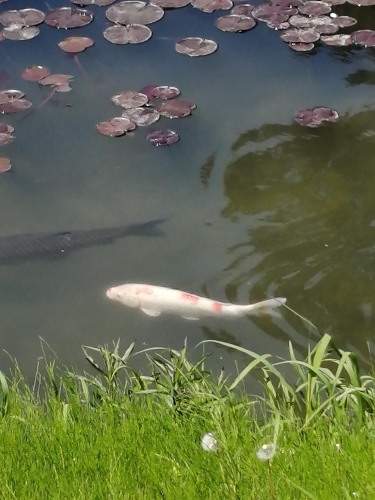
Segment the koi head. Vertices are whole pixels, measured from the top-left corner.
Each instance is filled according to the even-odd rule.
[[[134,286],[129,284],[109,288],[106,292],[106,296],[110,299],[120,302],[130,307],[138,307],[140,304],[139,297],[138,299],[136,292],[135,294]]]

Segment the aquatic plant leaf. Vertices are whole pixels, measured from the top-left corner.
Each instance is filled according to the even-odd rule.
[[[160,118],[160,114],[156,109],[148,108],[137,107],[135,108],[130,108],[126,110],[122,113],[122,117],[127,118],[132,121],[138,126],[147,126],[152,124],[156,122]]]
[[[6,114],[15,113],[26,110],[26,109],[30,108],[32,104],[31,101],[24,99],[13,99],[8,102],[0,104],[0,113]]]
[[[63,83],[61,84],[57,84],[52,86],[55,90],[55,91],[59,93],[63,93],[71,91],[72,89],[68,83]]]
[[[176,97],[180,95],[180,91],[177,87],[165,86],[157,86],[152,89],[151,92],[152,97],[156,98],[167,99],[171,99]]]
[[[14,127],[11,126],[6,124],[0,124],[0,133],[11,134],[13,131],[14,133]]]
[[[146,85],[140,89],[139,93],[143,94],[147,96],[149,100],[153,99],[153,97],[154,97],[152,93],[153,91],[157,86],[158,85]],[[150,105],[148,102],[147,105]]]
[[[6,39],[5,38],[3,31],[0,31],[0,42]]]
[[[35,37],[39,34],[40,30],[35,26],[28,27],[15,25],[11,25],[8,27],[3,29],[3,34],[5,38],[9,40],[13,40],[24,41],[29,40]]]
[[[217,43],[212,40],[200,38],[201,37],[189,37],[181,40],[176,43],[175,48],[178,53],[184,54],[193,57],[209,55],[215,52],[218,48]]]
[[[144,42],[150,39],[152,35],[151,29],[146,26],[139,24],[130,24],[126,26],[122,26],[118,25],[111,27],[107,28],[103,33],[104,37],[110,42],[114,44],[119,44],[123,45],[128,44],[136,44]]]
[[[108,6],[114,3],[117,0],[70,0],[72,3],[77,5],[84,6],[90,5],[103,6]]]
[[[21,71],[20,75],[24,80],[31,81],[37,81],[51,74],[50,70],[47,68],[42,66],[34,65],[28,67]]]
[[[318,32],[313,29],[288,29],[281,35],[281,39],[288,43],[311,43],[319,40],[320,36]]]
[[[76,53],[84,51],[86,48],[91,47],[94,43],[92,39],[87,37],[73,36],[75,37],[69,37],[65,39],[58,43],[58,46],[64,51],[70,53]]]
[[[4,133],[0,132],[0,146],[7,144],[13,141],[14,137],[9,133]],[[0,126],[1,128],[1,124]]]
[[[0,91],[0,104],[7,103],[15,99],[20,99],[24,97],[25,95],[22,91],[16,90],[2,90],[4,91]]]
[[[211,13],[217,10],[230,10],[233,6],[233,2],[230,0],[191,0],[191,5],[196,8],[206,13]]]
[[[345,4],[347,0],[324,0],[324,2],[330,5],[340,5]]]
[[[307,28],[312,29],[322,34],[332,34],[337,32],[339,27],[338,26],[331,17],[327,16],[308,17],[298,14],[290,17],[289,22],[293,27],[298,28]]]
[[[12,10],[6,11],[0,14],[0,22],[3,26],[8,27],[12,25],[16,25],[20,27],[26,26],[25,27],[37,25],[43,22],[45,18],[45,14],[40,10],[31,8],[16,10]]]
[[[320,39],[323,42],[328,45],[333,46],[348,46],[352,44],[351,35],[343,34],[338,34],[334,35],[322,35]]]
[[[241,15],[249,17],[252,17],[252,12],[254,8],[255,7],[251,4],[245,3],[247,4],[238,5],[234,6],[231,11],[230,14]]]
[[[330,13],[331,11],[331,6],[322,1],[316,1],[312,0],[306,2],[302,5],[298,7],[298,11],[302,14],[304,14],[310,16],[319,16]]]
[[[371,30],[359,30],[352,33],[351,34],[351,39],[353,43],[367,47],[371,47],[375,46],[375,31]]]
[[[164,10],[158,6],[153,4],[146,4],[146,2],[134,0],[125,0],[127,1],[120,2],[108,8],[106,14],[107,19],[118,24],[124,25],[135,24],[147,25],[155,22],[161,19],[164,15]]]
[[[192,110],[196,108],[196,104],[192,102],[186,100],[180,99],[172,99],[170,100],[164,101],[158,110],[161,115],[170,118],[181,118],[190,115]]]
[[[227,32],[241,32],[249,30],[255,26],[256,24],[255,20],[251,17],[246,16],[242,15],[231,14],[227,16],[222,16],[215,21],[215,26],[222,31]]]
[[[126,108],[134,108],[142,106],[148,102],[148,97],[144,94],[139,93],[134,91],[125,91],[113,96],[111,99],[114,104]]]
[[[288,21],[283,21],[279,22],[276,18],[266,23],[269,28],[276,30],[286,30],[290,28],[290,25]]]
[[[375,0],[346,0],[350,3],[359,6],[371,6],[375,5]]]
[[[339,119],[339,114],[333,109],[325,107],[314,107],[316,108],[300,110],[295,114],[294,120],[300,125],[315,128],[322,126],[326,122],[335,122]]]
[[[295,51],[300,52],[307,52],[313,50],[315,46],[314,43],[289,43],[289,47]]]
[[[298,12],[297,8],[289,6],[285,6],[274,4],[262,4],[256,7],[252,11],[252,16],[256,19],[260,21],[267,22],[272,22],[276,20],[279,22],[283,22],[288,20],[290,16],[295,14]]]
[[[38,81],[39,84],[44,85],[49,85],[56,86],[69,84],[69,81],[74,78],[73,77],[72,75],[62,74],[51,74],[39,80]]]
[[[103,135],[114,137],[123,135],[127,132],[135,129],[136,125],[129,119],[125,117],[116,117],[106,121],[101,122],[96,125],[97,130]]]
[[[175,132],[171,130],[158,130],[147,135],[146,139],[156,146],[168,146],[175,143],[180,139],[179,135]]]
[[[356,24],[357,22],[358,21],[354,18],[349,16],[338,16],[334,18],[332,18],[332,22],[340,28],[344,28],[352,26]]]
[[[58,8],[52,10],[47,13],[45,19],[45,23],[52,27],[56,28],[63,29],[75,28],[85,26],[90,23],[93,19],[93,14],[89,11],[85,9],[73,9],[70,7],[64,7]]]
[[[275,5],[286,8],[293,7],[298,7],[304,3],[302,0],[271,0],[270,3],[270,4]]]
[[[10,170],[11,168],[11,163],[9,159],[8,158],[0,157],[0,173],[3,173]]]
[[[190,4],[190,0],[151,0],[150,4],[156,5],[164,9],[170,9],[181,8],[186,6]]]

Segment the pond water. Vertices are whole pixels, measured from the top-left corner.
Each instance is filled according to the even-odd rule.
[[[136,338],[138,347],[161,345],[180,349],[186,336],[191,349],[202,340],[213,339],[228,341],[260,353],[286,356],[290,339],[302,355],[309,341],[319,337],[291,312],[282,308],[282,319],[205,320],[194,322],[171,316],[150,317],[105,299],[106,288],[127,282],[141,282],[173,287],[224,301],[245,304],[274,296],[286,296],[290,307],[313,322],[321,332],[331,333],[340,349],[354,349],[366,365],[374,351],[375,161],[375,69],[373,48],[336,48],[320,45],[310,54],[295,53],[280,38],[280,34],[261,23],[253,30],[240,34],[222,33],[213,24],[222,13],[207,14],[189,7],[166,12],[164,18],[151,26],[154,36],[144,44],[119,46],[108,43],[101,34],[108,25],[104,8],[91,6],[95,22],[76,30],[57,30],[43,24],[39,36],[29,41],[0,41],[0,89],[21,89],[34,104],[27,112],[2,116],[0,122],[15,126],[15,141],[0,148],[0,155],[12,159],[12,170],[0,175],[0,235],[111,227],[165,217],[162,237],[126,237],[111,244],[83,249],[64,257],[0,266],[0,367],[6,371],[11,364],[5,351],[16,358],[24,374],[32,376],[41,353],[40,336],[54,349],[64,364],[81,369],[86,366],[80,347],[104,345],[120,338],[124,349]],[[95,129],[97,123],[120,114],[110,98],[121,90],[138,90],[149,84],[178,86],[182,97],[198,104],[191,116],[177,120],[162,119],[155,124],[119,138],[102,137]],[[20,78],[20,70],[34,64],[47,66],[52,72],[73,74],[72,92],[55,95],[41,107],[50,90]],[[340,115],[339,121],[314,130],[293,123],[295,111],[316,106],[332,106]],[[199,36],[217,41],[220,49],[210,56],[191,58],[176,53],[174,43],[185,36]],[[90,36],[96,44],[75,58],[61,51],[57,43],[68,35]],[[170,147],[154,147],[144,139],[147,133],[160,128],[173,128],[182,139]],[[211,366],[234,370],[234,362],[245,363],[239,354],[211,345]],[[70,5],[68,1],[12,0],[0,5],[0,11],[34,6],[46,11],[54,7]],[[342,6],[335,11],[357,16],[361,28],[375,27],[373,8]]]

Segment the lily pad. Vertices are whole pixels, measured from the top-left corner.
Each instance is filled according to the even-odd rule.
[[[352,44],[352,42],[351,35],[343,34],[337,34],[335,35],[322,35],[320,39],[321,41],[327,45],[334,46],[348,46]]]
[[[134,108],[142,106],[148,102],[148,97],[144,94],[133,91],[125,91],[112,97],[112,101],[115,105],[120,106],[127,109],[130,108]]]
[[[3,34],[6,39],[11,40],[26,41],[35,38],[39,34],[40,30],[35,26],[28,27],[15,25],[11,25],[8,27],[3,29]]]
[[[289,22],[293,27],[300,28],[307,28],[312,29],[322,34],[332,34],[337,32],[339,28],[334,19],[328,16],[306,17],[302,15],[294,15],[289,18]]]
[[[237,5],[231,9],[230,14],[241,15],[249,17],[252,17],[252,12],[254,8],[255,7],[251,4],[249,4],[245,3],[247,4]]]
[[[255,20],[251,17],[240,15],[232,14],[227,16],[223,16],[219,18],[215,21],[215,26],[222,31],[227,32],[240,32],[247,31],[254,27],[256,24]]]
[[[371,6],[375,5],[375,0],[348,0],[349,3],[359,6]]]
[[[24,97],[25,95],[22,91],[16,90],[2,90],[4,91],[0,91],[0,104],[8,103],[9,102],[16,99],[20,99]]]
[[[280,36],[284,41],[288,43],[312,43],[320,39],[320,34],[316,31],[312,29],[288,29]]]
[[[366,47],[374,47],[375,45],[375,31],[371,30],[359,30],[352,33],[351,34],[351,38],[352,42],[358,45],[362,45]]]
[[[297,52],[307,52],[313,50],[315,46],[314,43],[289,43],[289,47],[293,50]]]
[[[51,74],[49,69],[45,67],[36,65],[33,65],[28,67],[21,71],[20,75],[24,80],[31,81],[37,81]]]
[[[156,5],[164,9],[172,9],[181,8],[186,6],[190,4],[190,0],[151,0],[150,4]]]
[[[147,25],[155,22],[161,19],[164,15],[164,10],[159,6],[152,4],[146,4],[146,2],[133,0],[129,0],[120,2],[108,8],[106,14],[107,19],[115,23],[123,25],[136,24]]]
[[[92,5],[101,6],[108,6],[114,3],[117,0],[70,0],[72,3],[77,5],[84,6]]]
[[[146,139],[156,146],[168,146],[175,143],[180,140],[179,139],[179,135],[175,132],[171,130],[158,130],[147,135]]]
[[[189,37],[183,39],[176,43],[175,48],[178,53],[184,54],[193,57],[209,55],[215,52],[218,48],[217,43],[212,40],[200,38],[201,37]]]
[[[302,14],[304,14],[310,16],[319,16],[327,14],[331,12],[331,6],[328,4],[322,1],[317,1],[311,0],[313,1],[308,1],[306,2],[302,5],[298,7],[298,11]]]
[[[14,127],[11,126],[6,124],[0,124],[0,133],[12,134],[10,133],[14,132]]]
[[[62,74],[51,74],[39,80],[38,81],[39,84],[44,85],[50,85],[54,87],[63,86],[67,85],[73,77],[72,75]]]
[[[103,34],[106,39],[110,42],[114,44],[118,44],[122,45],[129,44],[136,44],[144,42],[150,39],[152,35],[151,29],[146,26],[139,24],[130,24],[126,26],[115,25],[106,29]]]
[[[34,26],[39,24],[43,22],[45,18],[45,14],[40,10],[31,8],[16,10],[11,10],[4,12],[0,14],[0,22],[3,26],[8,27],[15,25],[19,27],[25,27]]]
[[[143,87],[142,88],[139,92],[140,93],[146,95],[150,101],[154,97],[152,91],[158,86],[156,85],[147,85]],[[146,104],[149,105],[149,103]]]
[[[230,0],[191,0],[191,5],[196,8],[206,13],[211,13],[217,10],[230,10],[233,6],[233,2]]]
[[[346,28],[355,25],[357,22],[358,21],[354,18],[349,16],[338,16],[334,18],[333,17],[332,22],[340,28]]]
[[[136,125],[129,119],[124,117],[116,117],[107,121],[101,122],[96,125],[97,130],[103,135],[115,137],[123,135],[127,132],[135,129]]]
[[[93,14],[89,11],[85,9],[73,9],[70,7],[63,7],[61,8],[57,8],[52,10],[47,13],[45,19],[45,23],[50,26],[55,28],[62,29],[76,28],[80,27],[85,26],[90,23],[93,19]]]
[[[286,5],[288,6],[273,4],[262,4],[256,7],[252,11],[252,16],[256,19],[260,21],[267,22],[272,22],[276,20],[279,22],[284,22],[288,20],[290,16],[298,13],[297,8]]]
[[[7,144],[13,141],[14,137],[9,133],[4,133],[0,132],[0,146]]]
[[[335,122],[339,119],[339,114],[333,109],[325,107],[314,107],[316,108],[310,109],[299,110],[295,115],[294,119],[299,125],[315,128],[322,126],[326,122]]]
[[[24,99],[13,99],[8,102],[0,104],[0,113],[6,114],[15,113],[26,110],[31,107],[32,104],[31,101]]]
[[[8,158],[0,157],[0,173],[3,173],[10,170],[11,168],[11,163],[9,159]]]
[[[156,109],[148,108],[136,107],[138,108],[132,108],[125,110],[122,114],[122,116],[129,119],[134,122],[138,126],[147,126],[152,124],[156,122],[160,118],[160,114]]]
[[[162,104],[158,110],[161,115],[170,118],[181,118],[190,115],[192,110],[196,108],[196,104],[192,102],[186,100],[180,99],[172,99],[164,102]]]
[[[64,51],[68,53],[78,53],[83,51],[87,48],[92,46],[94,43],[91,38],[85,37],[76,36],[74,37],[69,37],[58,43],[58,46]]]
[[[152,88],[151,93],[154,98],[169,99],[175,98],[175,97],[179,96],[181,92],[178,88],[169,86],[157,86],[157,87]]]

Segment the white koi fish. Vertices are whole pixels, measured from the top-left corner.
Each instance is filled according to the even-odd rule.
[[[162,313],[166,313],[179,315],[186,319],[193,320],[197,320],[203,317],[238,317],[250,315],[278,315],[274,309],[280,306],[286,302],[286,298],[280,298],[270,299],[250,305],[238,305],[216,301],[174,289],[146,284],[125,284],[120,286],[109,288],[106,293],[107,297],[111,299],[122,303],[130,307],[141,309],[144,313],[150,316],[158,316]]]

